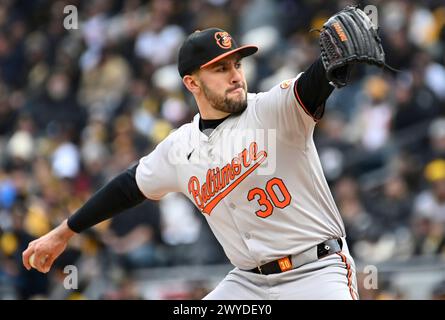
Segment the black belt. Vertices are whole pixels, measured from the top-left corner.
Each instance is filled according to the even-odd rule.
[[[266,275],[279,273],[294,269],[302,265],[322,258],[334,253],[341,252],[343,245],[342,238],[337,239],[331,239],[317,245],[304,253],[295,255],[290,255],[265,264],[255,268],[247,271],[255,273],[262,274]],[[309,254],[312,254],[313,258],[306,258],[312,256]]]

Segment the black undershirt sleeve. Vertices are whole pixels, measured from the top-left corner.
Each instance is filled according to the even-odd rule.
[[[137,165],[135,165],[118,175],[94,194],[87,202],[72,215],[68,219],[67,223],[69,228],[75,232],[79,233],[95,225],[116,215],[125,210],[135,206],[146,199],[138,187],[135,178]]]
[[[307,112],[310,113],[315,120],[319,120],[323,115],[325,106],[325,102],[332,92],[334,88],[329,82],[326,77],[326,73],[320,56],[299,78],[296,82],[296,88],[299,98],[303,104]]]

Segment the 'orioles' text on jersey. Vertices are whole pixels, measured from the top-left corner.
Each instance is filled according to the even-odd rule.
[[[208,135],[199,130],[199,114],[196,115],[192,123],[184,125],[169,135],[152,153],[141,159],[136,172],[136,183],[147,198],[158,200],[169,192],[180,192],[187,196],[205,216],[216,237],[223,247],[226,254],[233,264],[241,269],[250,269],[281,257],[302,252],[328,239],[345,236],[343,223],[323,174],[322,169],[312,137],[316,122],[306,112],[294,91],[294,83],[299,77],[281,83],[265,93],[247,94],[248,106],[244,112],[230,116]]]

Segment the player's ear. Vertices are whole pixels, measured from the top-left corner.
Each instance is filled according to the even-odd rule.
[[[198,80],[196,76],[192,75],[187,75],[183,77],[183,82],[186,88],[192,93],[198,93],[200,90],[200,88]]]

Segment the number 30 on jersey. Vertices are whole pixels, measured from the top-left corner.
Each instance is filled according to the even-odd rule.
[[[258,217],[262,218],[266,218],[270,216],[273,212],[274,207],[282,209],[286,207],[290,204],[291,200],[291,196],[282,179],[275,177],[266,183],[265,189],[257,188],[250,189],[247,196],[247,200],[251,201],[256,199],[259,205],[264,207],[263,211],[262,209],[258,210],[255,212]]]

